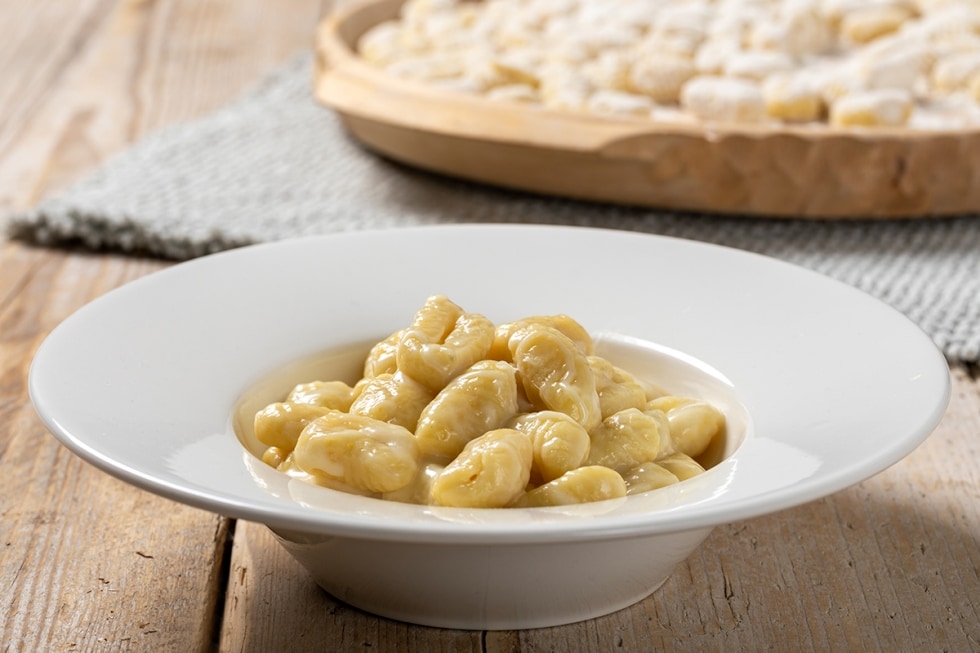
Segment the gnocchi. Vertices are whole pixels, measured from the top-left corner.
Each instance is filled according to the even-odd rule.
[[[611,10],[608,0],[407,0],[397,17],[369,28],[355,44],[362,59],[390,74],[502,101],[514,101],[558,109],[690,123],[694,121],[762,124],[825,125],[843,129],[895,127],[932,128],[936,126],[980,127],[980,101],[976,99],[980,4],[973,2],[814,0],[619,0]],[[867,92],[908,92],[908,102],[897,108],[894,100],[868,99]]]
[[[726,430],[725,414],[701,398],[671,395],[597,355],[589,331],[567,315],[534,316],[496,326],[482,315],[467,312],[444,296],[430,296],[409,325],[374,345],[363,362],[361,379],[352,385],[340,380],[314,380],[297,384],[282,401],[271,403],[254,415],[255,436],[264,447],[262,461],[294,477],[333,489],[393,501],[451,507],[484,508],[557,506],[621,498],[679,482],[705,471],[697,459]]]

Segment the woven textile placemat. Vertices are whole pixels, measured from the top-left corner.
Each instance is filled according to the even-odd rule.
[[[115,250],[182,260],[238,246],[312,234],[451,222],[567,224],[633,230],[711,242],[757,252],[807,267],[852,285],[896,307],[929,334],[951,362],[977,363],[980,358],[980,217],[885,221],[879,220],[814,221],[695,215],[554,199],[490,188],[409,169],[367,152],[346,136],[335,116],[312,99],[312,56],[304,55],[283,66],[244,98],[200,120],[163,129],[114,158],[92,175],[29,211],[7,217],[9,236],[43,245],[79,245],[96,250]]]

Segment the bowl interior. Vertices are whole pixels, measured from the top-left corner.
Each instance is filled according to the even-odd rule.
[[[737,396],[737,390],[723,374],[702,361],[662,346],[626,335],[605,332],[594,335],[595,352],[640,379],[661,387],[673,395],[704,399],[723,412],[726,418],[725,428],[697,460],[707,470],[711,470],[734,453],[750,434],[751,423],[748,411]],[[296,384],[316,380],[340,380],[352,385],[361,377],[364,360],[371,345],[389,335],[385,333],[371,340],[330,349],[286,364],[274,370],[247,389],[236,404],[231,419],[235,434],[248,454],[245,461],[262,487],[275,487],[282,484],[268,481],[277,476],[289,486],[288,494],[305,504],[336,507],[337,501],[346,499],[344,494],[332,489],[311,486],[307,488],[261,462],[261,458],[266,446],[256,438],[253,423],[255,414],[268,404],[282,400]],[[669,488],[652,491],[663,495],[662,507],[678,508],[693,497]],[[570,507],[525,509],[534,512],[595,512],[598,506]],[[431,512],[431,507],[415,506],[416,512]],[[437,508],[438,512],[451,514],[455,509]],[[706,482],[721,479],[716,475],[709,475]],[[614,500],[606,503],[617,506],[622,501]],[[460,514],[470,514],[472,510],[460,510]],[[378,499],[369,499],[375,502],[392,503]]]

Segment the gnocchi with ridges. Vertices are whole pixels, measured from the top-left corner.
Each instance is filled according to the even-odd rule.
[[[281,401],[270,404],[254,415],[255,436],[266,447],[261,460],[295,478],[336,490],[393,501],[448,507],[497,508],[556,506],[624,498],[681,481],[705,471],[696,458],[717,438],[724,437],[725,414],[701,398],[676,396],[596,355],[587,329],[566,315],[534,316],[495,326],[484,316],[467,312],[443,296],[430,297],[409,325],[372,347],[362,367],[364,376],[352,385],[339,380],[303,380]],[[403,350],[414,346],[406,335],[414,332],[441,351],[440,385],[434,388],[431,374],[424,382],[413,376]],[[457,371],[457,361],[479,358]],[[475,338],[469,327],[477,324]]]

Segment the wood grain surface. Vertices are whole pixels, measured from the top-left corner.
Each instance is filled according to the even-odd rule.
[[[602,618],[568,626],[518,632],[467,632],[410,626],[365,614],[338,602],[318,589],[261,525],[229,520],[136,490],[93,469],[63,449],[41,426],[28,400],[27,375],[32,355],[48,332],[74,310],[111,289],[163,267],[164,263],[132,257],[43,249],[0,242],[0,616],[0,651],[521,651],[980,651],[980,386],[975,369],[953,368],[953,398],[941,426],[918,450],[888,470],[848,490],[792,510],[719,528],[658,592],[633,607]],[[0,211],[27,207],[82,175],[154,128],[199,116],[227,102],[297,51],[310,49],[316,23],[330,8],[318,0],[49,0],[0,6]]]

